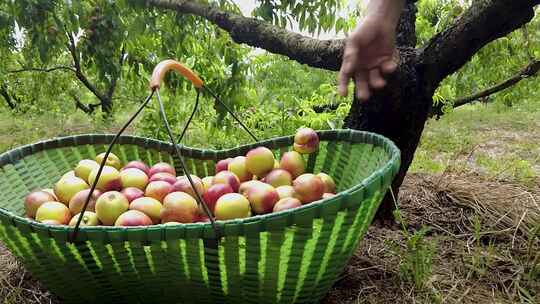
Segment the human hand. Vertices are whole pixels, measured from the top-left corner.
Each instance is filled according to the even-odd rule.
[[[371,96],[371,91],[383,88],[386,84],[385,76],[395,71],[398,65],[399,55],[395,43],[395,33],[398,18],[390,18],[384,14],[373,13],[367,15],[357,27],[347,40],[344,52],[342,65],[338,77],[338,90],[340,95],[345,96],[348,94],[348,83],[352,78],[356,86],[356,95],[361,100],[366,100]]]

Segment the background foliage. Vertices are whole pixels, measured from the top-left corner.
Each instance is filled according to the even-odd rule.
[[[303,66],[284,57],[267,53],[234,43],[226,33],[201,18],[139,8],[139,1],[109,1],[105,0],[77,1],[19,0],[0,3],[0,88],[0,110],[16,117],[52,116],[64,119],[81,110],[75,107],[75,99],[85,104],[100,104],[98,96],[72,70],[58,69],[47,72],[34,70],[74,66],[74,57],[69,48],[69,34],[75,38],[76,57],[80,60],[80,71],[99,94],[107,94],[115,81],[111,96],[112,108],[110,113],[98,108],[91,114],[79,116],[93,123],[112,125],[126,119],[148,92],[147,85],[152,68],[162,59],[175,58],[185,63],[200,74],[210,88],[220,96],[260,138],[289,134],[303,124],[318,129],[340,128],[350,106],[350,101],[336,96],[334,73]],[[445,111],[450,111],[454,99],[477,92],[514,74],[532,59],[540,57],[540,18],[536,17],[528,26],[486,46],[462,69],[446,79],[436,93],[434,102],[446,104]],[[325,32],[343,34],[353,27],[363,9],[347,6],[346,1],[259,0],[253,15],[281,26],[291,27],[314,35]],[[249,138],[220,106],[207,96],[203,96],[200,108],[185,140],[186,144],[203,147],[226,147],[248,142]],[[454,0],[420,0],[418,4],[417,32],[419,46],[435,33],[444,29],[471,2]],[[170,120],[176,131],[180,132],[195,103],[195,92],[189,83],[175,75],[169,75],[162,93]],[[536,77],[484,100],[503,105],[496,110],[503,113],[510,106],[536,111],[540,94],[537,89],[540,83]],[[157,108],[153,103],[130,131],[140,135],[166,139]],[[234,1],[209,1],[226,10],[240,12]]]

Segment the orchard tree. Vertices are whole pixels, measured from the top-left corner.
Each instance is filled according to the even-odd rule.
[[[107,113],[112,110],[112,99],[117,87],[125,59],[124,32],[121,28],[123,24],[119,18],[116,6],[107,6],[105,12],[101,6],[92,7],[82,2],[75,2],[71,5],[57,1],[5,1],[0,7],[8,22],[4,22],[8,37],[7,47],[17,59],[13,62],[8,61],[4,62],[3,72],[7,74],[30,73],[50,73],[67,72],[72,74],[99,102],[86,105],[81,102],[79,92],[72,92],[77,106],[87,112],[92,112],[94,108],[99,106]]]
[[[540,5],[540,0],[474,0],[449,23],[446,28],[433,34],[421,45],[417,47],[416,16],[416,1],[408,0],[402,13],[398,29],[397,42],[401,59],[398,69],[388,80],[387,86],[373,95],[368,102],[361,102],[355,98],[345,122],[345,127],[379,133],[393,140],[402,151],[401,169],[393,183],[394,194],[398,190],[412,161],[426,121],[433,111],[433,96],[442,81],[460,69],[482,48],[492,41],[505,36],[531,21],[535,14],[535,6]],[[284,55],[291,59],[313,67],[335,71],[340,69],[345,40],[319,40],[289,31],[284,26],[291,18],[298,22],[301,28],[342,24],[330,16],[340,1],[260,0],[256,18],[247,17],[234,12],[226,11],[204,1],[160,0],[131,1],[137,6],[199,16],[227,31],[235,42],[261,48],[273,53]],[[388,194],[379,210],[379,217],[390,218],[393,204]],[[539,68],[535,64],[525,70],[528,75]],[[476,98],[469,98],[465,103]]]
[[[250,49],[233,43],[224,31],[217,31],[207,20],[185,14],[135,10],[124,1],[94,0],[85,1],[43,0],[10,0],[0,2],[0,54],[3,59],[0,63],[0,95],[5,101],[9,108],[15,108],[22,96],[32,95],[37,90],[16,90],[22,82],[31,85],[45,85],[42,74],[52,74],[48,82],[63,83],[62,91],[68,94],[78,108],[90,114],[99,107],[108,117],[112,110],[114,100],[134,99],[134,92],[146,91],[148,74],[161,59],[171,57],[186,62],[202,74],[208,85],[226,97],[230,97],[243,82],[246,65],[241,62]],[[167,84],[177,93],[185,92],[190,87],[177,76],[171,75]],[[237,6],[225,1],[217,8],[239,13]],[[65,76],[58,73],[67,74],[74,80],[67,84]],[[51,93],[57,93],[57,88],[48,86]],[[44,99],[58,95],[41,94]],[[54,82],[51,78],[63,79]]]

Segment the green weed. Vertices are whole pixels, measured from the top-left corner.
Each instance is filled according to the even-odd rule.
[[[495,255],[495,248],[494,243],[491,239],[485,249],[481,241],[482,235],[483,235],[481,222],[478,216],[473,217],[473,228],[474,246],[471,253],[466,257],[469,259],[465,264],[466,267],[469,268],[476,277],[481,278],[489,274],[489,270],[492,265]]]
[[[399,257],[399,274],[402,279],[410,283],[418,290],[425,290],[432,276],[433,255],[435,255],[437,245],[435,241],[427,240],[426,235],[430,229],[427,227],[423,227],[413,233],[409,232],[406,228],[406,226],[399,210],[394,211],[395,218],[402,224],[402,232],[405,239],[405,247],[400,246],[396,242],[393,247],[393,253]]]

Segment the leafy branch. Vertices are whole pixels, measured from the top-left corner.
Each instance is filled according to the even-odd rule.
[[[251,46],[265,49],[272,53],[284,55],[301,63],[314,67],[332,70],[339,70],[341,63],[342,53],[345,41],[341,39],[329,40],[321,40],[308,37],[279,27],[258,19],[246,17],[242,15],[224,11],[217,8],[198,1],[172,0],[147,0],[145,4],[157,8],[175,11],[179,13],[195,15],[206,19],[229,33],[232,39],[237,43],[243,43]]]
[[[540,60],[532,60],[528,65],[523,68],[516,74],[496,84],[477,93],[457,99],[450,103],[455,108],[468,104],[479,99],[484,98],[501,91],[511,87],[523,80],[535,76],[540,69]],[[436,115],[439,116],[443,114],[443,102],[432,109],[432,115]]]
[[[66,71],[73,72],[77,78],[100,102],[100,104],[91,104],[85,105],[78,98],[74,97],[76,107],[88,114],[93,113],[96,107],[101,106],[105,112],[110,112],[114,93],[121,73],[112,77],[108,89],[104,92],[100,92],[96,86],[91,82],[84,72],[81,64],[80,55],[76,45],[74,34],[71,32],[66,31],[66,35],[68,40],[67,44],[67,48],[73,62],[72,66],[62,65],[48,68],[28,67],[20,68],[22,69],[8,71],[8,73],[37,72],[50,72],[62,70]],[[120,56],[118,60],[120,71],[125,62],[126,56],[125,46],[123,44]],[[11,100],[7,98],[10,94],[5,94],[3,89],[0,93],[8,103],[9,107],[13,109],[15,106]]]
[[[445,77],[456,71],[469,61],[476,52],[491,41],[504,36],[527,23],[534,17],[534,6],[540,4],[540,0],[517,0],[513,1],[497,0],[486,0],[484,1],[473,1],[470,7],[454,21],[454,23],[445,30],[435,35],[420,51],[421,66],[425,73],[426,84],[431,86],[433,91]]]
[[[74,71],[76,76],[84,86],[98,98],[101,101],[102,105],[105,99],[105,96],[99,92],[95,86],[90,82],[83,72],[81,67],[79,54],[76,49],[75,39],[74,38],[73,33],[69,32],[71,33],[67,33],[68,39],[69,41],[67,46],[73,60],[74,67]]]
[[[61,70],[73,72],[79,81],[100,101],[100,105],[107,111],[109,110],[112,102],[112,97],[115,91],[119,76],[113,77],[110,85],[106,93],[101,93],[97,88],[89,79],[83,71],[81,64],[79,53],[77,49],[74,35],[70,32],[65,32],[68,39],[67,48],[74,64],[70,66],[64,65],[56,66],[48,68],[26,67],[19,69],[6,71],[9,73],[38,72],[52,72]],[[84,105],[78,100],[76,100],[76,107],[89,114],[93,112],[96,106],[95,104]],[[122,67],[125,61],[126,54],[124,45],[122,47],[121,54],[119,60],[119,66]],[[8,105],[12,108],[13,104],[12,102],[8,101]],[[6,96],[2,90],[1,95],[7,100]]]

